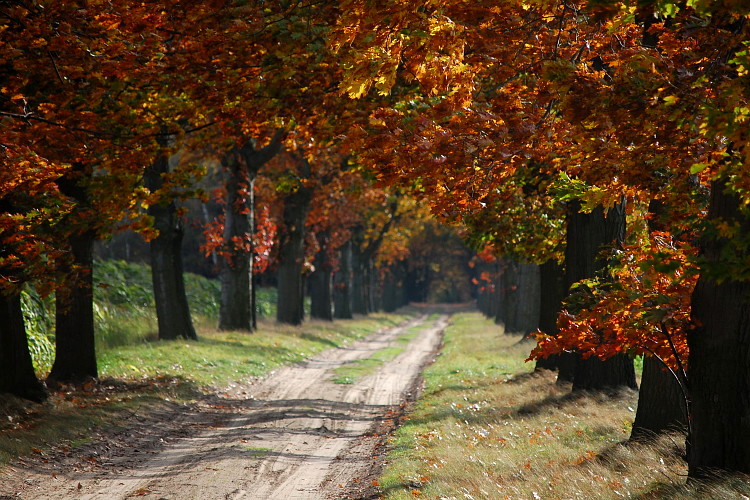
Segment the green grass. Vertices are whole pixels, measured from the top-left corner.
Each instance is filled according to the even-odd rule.
[[[244,446],[240,449],[245,453],[250,456],[257,457],[264,457],[270,453],[274,451],[274,450],[270,448],[260,447],[256,447]]]
[[[750,482],[746,476],[720,478],[717,482],[685,485],[684,436],[678,434],[666,435],[649,444],[626,443],[635,413],[638,393],[628,390],[612,394],[570,393],[570,387],[556,385],[554,372],[532,373],[533,365],[524,363],[531,346],[514,336],[503,335],[498,327],[477,313],[456,314],[445,333],[445,347],[435,363],[425,371],[425,391],[390,440],[386,469],[379,481],[383,499],[504,499],[731,498],[747,498],[750,493]]]
[[[35,370],[39,373],[47,373],[51,368],[54,357],[54,345],[52,335],[54,327],[54,300],[50,297],[41,297],[31,288],[23,291],[21,297],[29,348]]]

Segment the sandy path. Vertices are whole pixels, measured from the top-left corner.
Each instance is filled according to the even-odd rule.
[[[423,316],[341,348],[325,351],[303,364],[283,368],[251,385],[236,387],[226,398],[214,399],[187,412],[165,415],[187,435],[181,436],[165,429],[162,435],[156,430],[140,440],[140,445],[118,446],[116,439],[87,463],[71,457],[67,467],[64,458],[54,467],[15,468],[8,474],[0,476],[0,498],[47,499],[112,499],[133,498],[178,500],[187,499],[311,499],[358,498],[372,493],[371,480],[382,429],[387,427],[416,386],[422,369],[432,358],[439,345],[448,316],[429,320]],[[402,334],[416,331],[420,332],[396,358],[385,364],[376,372],[349,386],[330,382],[331,370],[353,360],[367,358],[380,349],[394,345]],[[154,446],[152,441],[166,437],[167,444]]]

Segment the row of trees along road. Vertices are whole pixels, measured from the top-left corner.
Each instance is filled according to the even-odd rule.
[[[646,356],[636,427],[658,430],[668,421],[688,423],[689,476],[708,476],[716,469],[750,472],[750,397],[748,325],[748,153],[748,6],[745,2],[584,1],[436,2],[416,8],[404,0],[387,0],[374,7],[365,0],[351,0],[331,39],[346,71],[342,89],[362,101],[389,91],[395,102],[372,112],[370,121],[352,140],[384,181],[409,188],[429,202],[434,212],[451,221],[463,221],[472,231],[471,238],[516,261],[543,264],[545,280],[563,281],[565,293],[556,324],[547,324],[532,358],[557,357],[544,366],[559,366],[561,378],[572,379],[574,390],[634,385],[632,355]]]
[[[0,387],[37,400],[44,395],[30,368],[17,298],[25,282],[57,294],[57,357],[50,381],[96,376],[89,287],[92,243],[126,224],[151,238],[158,304],[181,291],[179,261],[181,200],[200,194],[195,180],[203,174],[191,157],[211,157],[223,164],[223,185],[208,196],[222,202],[205,248],[223,266],[221,327],[253,329],[253,274],[277,247],[280,289],[279,320],[300,322],[300,276],[305,270],[304,247],[320,255],[313,286],[326,286],[332,271],[337,290],[359,290],[350,301],[334,298],[336,315],[345,316],[372,307],[373,260],[399,261],[376,251],[402,216],[400,191],[411,193],[446,222],[462,223],[466,237],[483,253],[474,264],[485,304],[493,305],[507,324],[513,300],[501,278],[540,264],[540,336],[531,356],[573,382],[573,390],[635,385],[632,356],[646,356],[636,428],[658,431],[671,422],[687,422],[689,475],[700,478],[715,469],[750,472],[750,378],[748,374],[748,154],[748,7],[742,2],[599,1],[445,1],[416,6],[407,0],[304,2],[161,1],[136,5],[119,0],[81,2],[0,2],[2,156],[7,167],[0,174],[2,276],[4,284]],[[259,202],[277,208],[280,246],[267,245],[270,225],[254,215]],[[193,329],[186,320],[175,335],[192,336]],[[315,311],[326,317],[332,308],[316,304]],[[175,303],[157,310],[180,310]]]

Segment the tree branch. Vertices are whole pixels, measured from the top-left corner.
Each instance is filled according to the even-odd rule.
[[[36,121],[75,132],[82,132],[97,137],[107,137],[112,139],[125,138],[141,138],[175,136],[179,132],[161,132],[149,134],[124,134],[71,126],[43,118],[30,113],[23,114],[0,111],[0,116],[4,116],[21,120],[32,121]],[[209,127],[217,123],[212,121],[202,125],[189,129],[184,130],[184,133],[189,134]]]

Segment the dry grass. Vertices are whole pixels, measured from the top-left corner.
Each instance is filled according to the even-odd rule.
[[[556,385],[554,373],[529,373],[533,366],[522,363],[531,346],[515,337],[503,335],[497,327],[476,313],[456,315],[446,334],[446,346],[440,358],[427,372],[425,393],[391,442],[390,464],[380,482],[384,498],[477,499],[710,498],[742,498],[750,492],[747,478],[723,478],[713,485],[697,484],[685,487],[684,435],[666,435],[649,444],[627,443],[637,402],[637,393],[629,390],[608,394],[571,393],[569,387]]]

